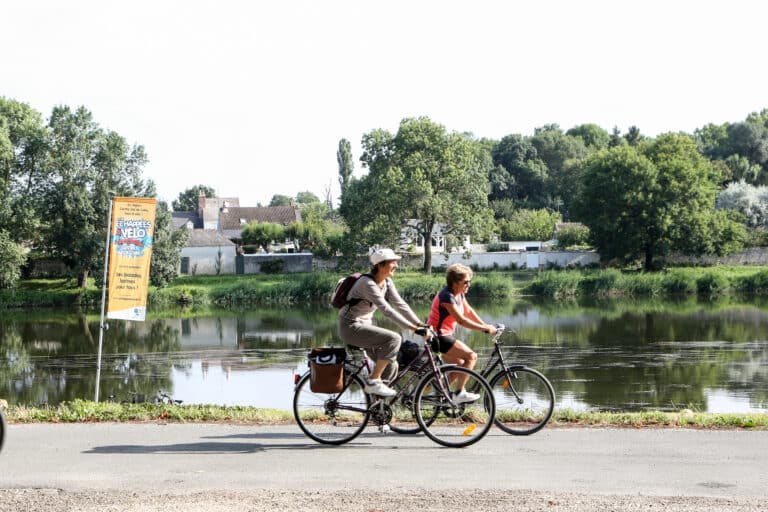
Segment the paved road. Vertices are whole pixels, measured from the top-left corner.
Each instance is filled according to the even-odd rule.
[[[262,490],[302,492],[362,489],[372,492],[458,489],[479,492],[497,490],[595,495],[698,497],[742,499],[768,507],[768,432],[638,429],[550,428],[530,437],[515,438],[495,429],[482,441],[465,449],[442,448],[423,436],[383,435],[372,429],[347,446],[324,447],[307,439],[295,425],[261,427],[214,424],[146,424],[52,424],[10,425],[5,446],[0,455],[0,489],[57,489],[70,493],[124,489],[132,492],[175,493]]]

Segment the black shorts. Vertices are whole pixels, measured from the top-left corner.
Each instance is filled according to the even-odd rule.
[[[439,352],[444,354],[448,352],[453,346],[456,342],[455,336],[447,335],[438,335],[431,340],[431,347],[433,351]]]

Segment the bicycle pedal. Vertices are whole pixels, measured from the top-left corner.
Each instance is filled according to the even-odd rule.
[[[388,424],[384,424],[379,426],[379,431],[383,434],[387,434],[391,432],[391,429]]]

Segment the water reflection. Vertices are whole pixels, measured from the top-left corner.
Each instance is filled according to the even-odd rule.
[[[555,386],[558,407],[628,410],[689,408],[718,412],[768,411],[768,304],[761,300],[704,302],[690,299],[676,302],[637,302],[619,301],[555,304],[518,301],[496,304],[475,302],[476,307],[488,321],[505,323],[517,332],[507,337],[507,354],[544,372]],[[130,391],[152,396],[161,388],[187,403],[206,403],[290,409],[294,371],[303,371],[307,347],[338,343],[335,333],[335,310],[323,307],[277,307],[247,310],[169,311],[150,315],[147,323],[112,322],[104,338],[101,385],[102,399],[111,394],[123,399]],[[48,311],[30,314],[3,314],[0,318],[0,397],[19,404],[57,403],[68,400],[94,397],[98,316]],[[485,358],[490,352],[490,338],[480,333],[463,331],[461,336]],[[416,308],[419,316],[427,315],[427,304]]]

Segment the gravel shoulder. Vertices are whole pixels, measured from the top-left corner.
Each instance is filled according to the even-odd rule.
[[[553,512],[657,511],[674,512],[748,512],[766,510],[768,500],[695,497],[666,497],[635,495],[593,495],[573,493],[557,493],[517,490],[464,490],[442,491],[411,489],[407,490],[395,489],[387,492],[366,490],[332,491],[300,491],[265,489],[249,491],[223,491],[182,494],[137,493],[129,491],[69,492],[53,489],[0,489],[0,512],[55,512],[73,511],[88,512],[177,512],[286,511],[321,512],[332,511],[391,512],[418,512],[470,510],[497,512],[512,510],[526,512],[542,511]]]

